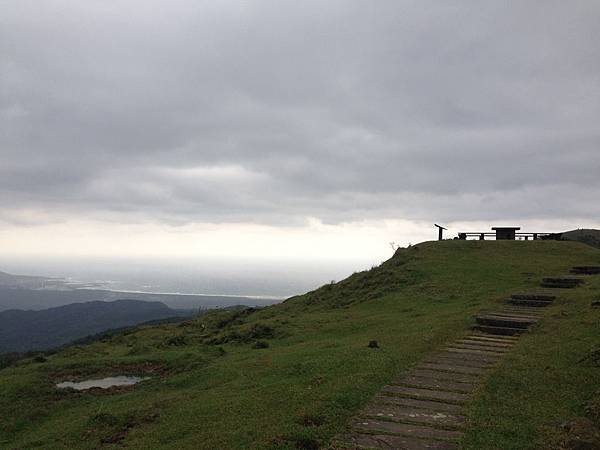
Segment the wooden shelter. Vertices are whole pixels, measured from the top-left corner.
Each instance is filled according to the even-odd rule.
[[[496,240],[515,240],[516,238],[516,231],[521,229],[519,228],[521,227],[492,227],[492,228],[496,233]]]

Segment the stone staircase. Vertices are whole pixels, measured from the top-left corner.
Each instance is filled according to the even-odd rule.
[[[431,355],[407,373],[383,388],[351,422],[347,432],[334,438],[331,448],[340,449],[354,449],[361,448],[419,450],[423,449],[446,450],[457,450],[465,429],[465,405],[471,400],[478,385],[483,377],[515,344],[523,333],[544,317],[544,308],[552,304],[556,297],[554,289],[574,289],[584,281],[582,277],[547,278],[542,280],[542,290],[538,292],[513,294],[499,309],[476,316],[476,323],[471,333],[465,337],[449,343],[446,347]],[[580,275],[600,274],[600,266],[576,266],[571,271]]]

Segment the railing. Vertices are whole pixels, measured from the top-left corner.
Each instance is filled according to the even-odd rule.
[[[515,240],[559,240],[561,237],[561,233],[542,233],[538,232],[534,233],[526,233],[515,233]],[[486,240],[486,238],[494,240],[496,237],[496,232],[459,232],[457,239],[462,240],[466,240],[470,238],[474,238],[480,240]]]

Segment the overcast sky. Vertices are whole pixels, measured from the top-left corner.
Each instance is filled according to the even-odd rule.
[[[432,222],[473,230],[500,224],[517,224],[535,231],[558,231],[564,227],[600,227],[600,3],[596,1],[322,1],[206,1],[0,0],[0,254],[51,254],[187,256],[358,257],[389,254],[389,240],[405,244],[436,237]]]

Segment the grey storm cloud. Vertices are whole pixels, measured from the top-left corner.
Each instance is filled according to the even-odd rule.
[[[0,209],[7,211],[25,208],[59,214],[116,213],[124,220],[151,219],[175,223],[244,221],[287,224],[312,215],[330,223],[370,218],[389,218],[453,220],[532,219],[575,217],[586,219],[600,216],[600,3],[595,1],[547,2],[327,1],[55,1],[22,0],[0,4]]]

